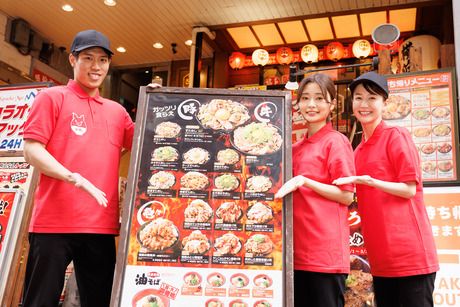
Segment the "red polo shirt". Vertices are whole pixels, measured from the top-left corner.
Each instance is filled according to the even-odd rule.
[[[362,229],[371,267],[371,271],[374,276],[389,277],[400,277],[432,273],[439,269],[435,245],[430,224],[423,200],[423,189],[421,175],[420,159],[414,144],[409,133],[405,128],[388,126],[382,121],[368,141],[364,141],[355,149],[355,162],[357,175],[369,175],[374,178],[391,182],[416,182],[416,196],[410,199],[394,196],[375,188],[364,185],[357,185],[358,208],[362,219]]]
[[[293,193],[294,237],[294,269],[299,270],[328,273],[349,273],[349,240],[348,207],[327,199],[321,196],[309,188],[301,187]],[[325,184],[332,184],[333,180],[342,177],[351,176],[355,174],[352,148],[347,138],[339,132],[335,131],[329,123],[311,137],[304,139],[293,145],[293,176],[301,175]],[[353,191],[353,185],[344,185],[339,188],[348,191]]]
[[[121,149],[131,147],[134,125],[124,108],[116,102],[100,97],[98,92],[95,97],[88,96],[75,81],[70,80],[67,86],[53,87],[42,91],[38,94],[30,111],[24,130],[24,139],[32,139],[44,144],[52,156],[70,171],[79,173],[107,194],[108,204],[107,209],[101,206],[87,193],[66,182],[42,175],[36,192],[32,218],[29,231],[40,233],[85,233],[118,234],[119,225],[118,202],[118,171]]]

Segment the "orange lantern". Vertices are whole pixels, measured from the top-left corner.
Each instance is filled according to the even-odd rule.
[[[229,60],[229,64],[232,69],[240,69],[244,67],[245,61],[246,56],[243,53],[239,52],[234,52],[230,55]]]
[[[330,42],[326,47],[326,55],[329,60],[336,61],[340,60],[343,57],[344,53],[344,49],[343,45],[339,42]]]
[[[286,47],[279,47],[276,53],[276,59],[279,64],[289,64],[292,62],[293,58],[293,52],[290,48]]]

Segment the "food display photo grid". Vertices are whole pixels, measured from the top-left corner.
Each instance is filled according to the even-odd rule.
[[[125,235],[124,266],[122,270],[121,306],[141,306],[153,302],[160,306],[181,306],[185,304],[210,307],[228,306],[259,307],[283,306],[285,297],[286,248],[285,226],[286,200],[274,199],[274,194],[290,175],[290,133],[289,94],[284,92],[184,89],[156,89],[144,95],[145,105],[136,120],[136,132],[130,174],[133,186],[127,188],[129,206],[129,226]]]
[[[414,142],[421,158],[422,170],[422,177],[425,185],[432,186],[456,185],[460,182],[459,175],[458,120],[458,109],[454,84],[456,84],[452,69],[428,71],[388,76],[388,84],[390,95],[383,113],[383,118],[388,125],[395,125],[407,128],[411,133]]]

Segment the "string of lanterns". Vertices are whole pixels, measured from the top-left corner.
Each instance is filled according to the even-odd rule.
[[[359,39],[353,43],[353,45],[346,48],[339,42],[332,42],[327,45],[320,51],[315,45],[311,44],[304,45],[298,52],[294,52],[290,47],[279,47],[275,54],[270,54],[264,49],[255,49],[251,57],[247,56],[240,52],[233,52],[229,58],[229,64],[232,69],[240,69],[246,66],[251,66],[255,65],[260,66],[264,66],[268,64],[285,64],[287,65],[293,62],[303,61],[309,64],[318,62],[320,60],[329,59],[327,60],[337,61],[343,58],[350,58],[352,53],[354,57],[361,59],[375,53],[375,48],[373,48],[370,42],[364,39]]]

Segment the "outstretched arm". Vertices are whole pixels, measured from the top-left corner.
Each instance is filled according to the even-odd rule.
[[[285,183],[275,195],[275,198],[281,198],[290,193],[296,190],[302,186],[307,187],[311,189],[317,193],[325,198],[335,201],[347,206],[351,204],[353,200],[353,193],[349,191],[344,191],[336,186],[322,183],[308,178],[300,175],[291,179]]]
[[[106,207],[108,202],[105,193],[97,188],[90,182],[79,174],[77,173],[73,173],[66,168],[60,163],[46,150],[45,145],[37,141],[26,138],[24,148],[24,156],[26,161],[42,173],[50,177],[72,184],[90,194],[97,201],[99,205]]]
[[[390,194],[408,199],[414,197],[416,193],[416,183],[412,181],[410,182],[393,182],[385,181],[373,178],[368,175],[363,175],[361,176],[356,176],[344,177],[334,180],[333,184],[338,185],[348,184],[350,183],[367,185],[378,189]]]

